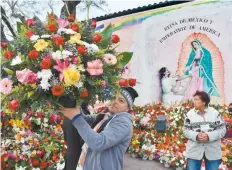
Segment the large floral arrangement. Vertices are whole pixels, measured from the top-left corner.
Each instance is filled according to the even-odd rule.
[[[96,21],[78,22],[71,13],[66,19],[58,18],[53,14],[48,14],[46,23],[41,23],[33,19],[27,19],[26,23],[17,23],[18,33],[17,39],[9,43],[5,42],[1,42],[2,66],[2,77],[0,90],[2,99],[2,107],[6,113],[19,112],[23,112],[25,108],[32,108],[33,110],[49,104],[53,106],[59,106],[63,104],[67,107],[73,107],[77,103],[86,100],[91,101],[97,94],[102,99],[110,98],[118,89],[118,81],[123,68],[130,60],[132,53],[125,52],[119,54],[114,51],[121,39],[116,35],[112,35],[113,28],[110,24],[105,30],[100,33],[95,33]]]
[[[133,157],[137,157],[146,160],[156,160],[162,163],[166,166],[172,166],[177,168],[175,169],[185,169],[186,167],[187,161],[184,155],[187,141],[184,136],[183,133],[184,115],[193,107],[192,103],[184,103],[179,106],[174,106],[167,109],[160,104],[152,104],[146,105],[142,107],[135,106],[134,109],[135,116],[134,117],[134,132],[130,146],[128,151]],[[231,143],[228,139],[226,140],[222,140],[223,164],[219,167],[224,170],[231,166],[232,154]],[[168,116],[168,129],[163,133],[157,133],[154,127],[158,115],[162,115],[165,114]],[[213,105],[212,107],[215,107],[224,118],[227,123],[228,128],[231,129],[231,116],[228,111],[228,106]]]

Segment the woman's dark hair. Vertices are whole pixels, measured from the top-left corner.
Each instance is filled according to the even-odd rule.
[[[90,115],[90,113],[88,109],[88,103],[87,102],[83,102],[80,106],[81,106],[82,112],[86,115]]]
[[[198,42],[196,41],[192,41],[191,43],[192,47],[196,50],[196,49],[193,44],[194,42],[198,44]]]
[[[207,108],[210,102],[210,97],[206,92],[202,91],[196,91],[196,94],[195,92],[194,97],[197,96],[199,96],[202,101],[205,102],[205,105]]]
[[[161,81],[162,79],[165,75],[165,73],[168,69],[166,67],[162,67],[159,71],[159,77]],[[170,74],[170,72],[168,76],[169,78]]]

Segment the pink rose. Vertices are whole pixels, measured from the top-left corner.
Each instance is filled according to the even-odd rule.
[[[50,120],[52,123],[56,123],[58,119],[59,121],[60,118],[61,117],[53,113],[51,114],[50,115]]]
[[[38,83],[36,82],[38,81],[37,74],[33,72],[30,72],[27,77],[26,82],[32,84]]]
[[[89,62],[87,62],[87,70],[89,74],[93,76],[97,76],[103,74],[103,64],[101,60],[99,59]]]
[[[28,69],[25,69],[21,71],[16,71],[16,76],[19,82],[24,83],[28,83],[33,84],[37,82],[38,81],[37,74]]]

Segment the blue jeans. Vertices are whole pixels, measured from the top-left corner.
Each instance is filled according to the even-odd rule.
[[[205,163],[205,170],[218,170],[219,167],[221,163],[221,160],[208,160],[205,158],[204,157]],[[201,170],[201,166],[203,158],[202,160],[200,160],[188,159],[187,170]]]

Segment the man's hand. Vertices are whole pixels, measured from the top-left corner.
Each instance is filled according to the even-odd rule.
[[[209,141],[208,135],[206,133],[202,132],[200,132],[199,134],[198,132],[197,139],[197,140],[201,142],[205,142]]]
[[[62,114],[70,119],[71,119],[78,114],[80,114],[80,109],[78,105],[77,104],[76,108],[62,108],[60,111]]]

